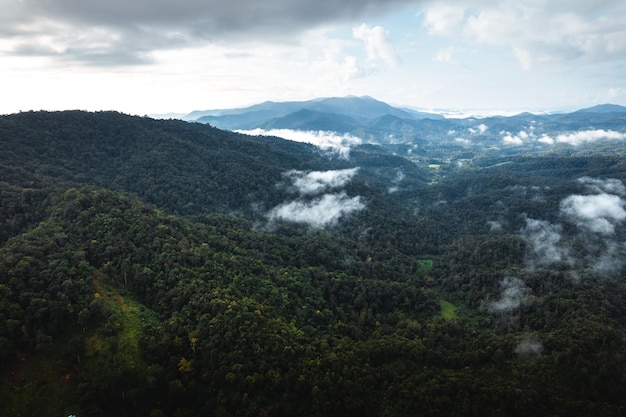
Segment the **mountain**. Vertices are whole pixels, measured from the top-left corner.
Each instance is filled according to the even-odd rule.
[[[626,130],[626,108],[617,105],[605,104],[569,113],[539,114],[526,113],[510,116],[448,118],[435,114],[418,112],[408,109],[394,107],[370,97],[357,97],[349,96],[283,103],[267,102],[245,108],[190,113],[186,118],[228,130],[285,129],[304,131],[329,131],[355,136],[367,143],[388,146],[402,145],[407,146],[417,145],[432,150],[439,158],[445,154],[464,154],[469,150],[481,152],[485,149],[506,148],[509,154],[518,154],[557,151],[582,151],[578,144],[598,144],[596,151],[612,152]]]
[[[315,131],[319,130],[341,132],[351,131],[359,126],[359,122],[350,116],[340,114],[307,109],[302,109],[284,116],[273,118],[258,125],[258,127],[268,130],[275,129],[289,129],[309,131]]]
[[[204,110],[206,111],[194,111],[186,115],[183,119],[190,121],[195,121],[204,116],[226,116],[241,115],[247,113],[261,113],[267,116],[286,114],[304,108],[307,102],[300,101],[288,102],[276,102],[268,101],[262,103],[253,105],[248,107],[232,109]]]
[[[414,113],[410,113],[402,109],[395,108],[383,102],[379,101],[367,96],[361,97],[348,96],[344,98],[325,98],[308,102],[305,108],[307,109],[339,114],[349,116],[357,120],[364,120],[383,116],[388,114],[406,118],[411,118],[415,117]]]
[[[294,102],[278,103],[269,101],[248,107],[239,109],[230,109],[199,111],[195,111],[188,114],[183,119],[189,121],[196,121],[202,123],[210,123],[214,126],[219,128],[232,130],[245,129],[254,129],[261,123],[270,119],[283,116],[303,108],[304,102]]]
[[[626,107],[618,105],[610,104],[602,104],[598,105],[588,108],[582,109],[577,111],[577,113],[626,113]]]
[[[442,119],[440,115],[418,112],[413,110],[397,108],[367,96],[363,97],[348,96],[341,98],[323,98],[307,101],[283,102],[284,103],[267,102],[240,109],[195,111],[185,116],[185,120],[209,123],[219,128],[242,129],[253,129],[269,123],[274,119],[281,118],[296,113],[291,118],[297,126],[296,115],[305,111],[317,112],[347,117],[360,122],[379,117],[390,115],[406,119],[420,119],[430,117],[434,119]]]
[[[374,117],[367,123],[385,133],[392,128],[415,129],[411,138],[387,138],[386,143],[354,143],[347,154],[275,137],[249,136],[180,120],[156,120],[110,112],[25,112],[0,118],[0,415],[153,416],[316,416],[402,417],[623,415],[626,411],[626,334],[626,230],[624,223],[626,168],[623,145],[605,149],[598,144],[524,153],[497,141],[491,146],[469,146],[460,139],[488,142],[490,130],[511,125],[508,118],[420,121],[389,114]],[[298,120],[339,124],[356,118],[319,109],[303,111]],[[558,116],[519,115],[519,126],[559,124]],[[509,131],[511,141],[528,139],[518,131]],[[586,124],[608,120],[585,115]]]

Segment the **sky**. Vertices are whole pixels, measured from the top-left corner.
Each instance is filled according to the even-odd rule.
[[[175,0],[0,0],[0,114],[31,110],[113,110],[139,115],[239,107],[267,101],[286,101],[350,95],[368,95],[391,104],[425,110],[470,112],[567,111],[605,103],[626,104],[626,3],[622,0],[473,0],[341,0]]]

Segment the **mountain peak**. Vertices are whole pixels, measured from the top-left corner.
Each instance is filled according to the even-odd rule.
[[[626,113],[626,107],[620,105],[612,104],[602,104],[591,107],[582,109],[577,111],[577,113]]]

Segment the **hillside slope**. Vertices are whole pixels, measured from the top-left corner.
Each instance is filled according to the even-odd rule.
[[[273,205],[286,195],[275,185],[282,181],[282,173],[291,170],[321,170],[351,168],[355,166],[355,162],[328,157],[313,146],[270,137],[252,137],[216,129],[209,126],[178,121],[159,121],[113,113],[62,112],[58,113],[30,112],[0,117],[0,165],[7,182],[14,178],[24,187],[35,184],[47,179],[74,185],[94,185],[134,194],[148,202],[180,214],[195,214],[214,211],[227,212],[243,211],[250,214],[252,205]],[[390,170],[401,165],[418,182],[427,180],[425,173],[401,158],[386,156]],[[362,156],[355,155],[356,163],[363,168],[362,175],[367,175],[368,167]]]

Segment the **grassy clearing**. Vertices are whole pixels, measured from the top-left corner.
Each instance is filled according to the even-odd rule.
[[[420,268],[427,272],[431,270],[433,267],[433,260],[431,259],[419,259],[417,261],[420,266]]]
[[[149,322],[156,322],[156,318],[150,312],[129,296],[124,295],[121,291],[116,288],[106,285],[101,277],[96,277],[94,281],[95,297],[100,299],[113,313],[108,325],[109,329],[97,329],[87,338],[86,347],[86,355],[90,358],[92,366],[113,366],[117,368],[138,368],[142,369],[145,365],[142,360],[139,342],[143,334],[144,326]],[[114,331],[113,335],[106,334]]]
[[[439,303],[441,308],[440,313],[441,317],[442,317],[447,320],[457,320],[458,316],[456,312],[457,307],[453,304],[447,301],[443,300],[439,300]]]

